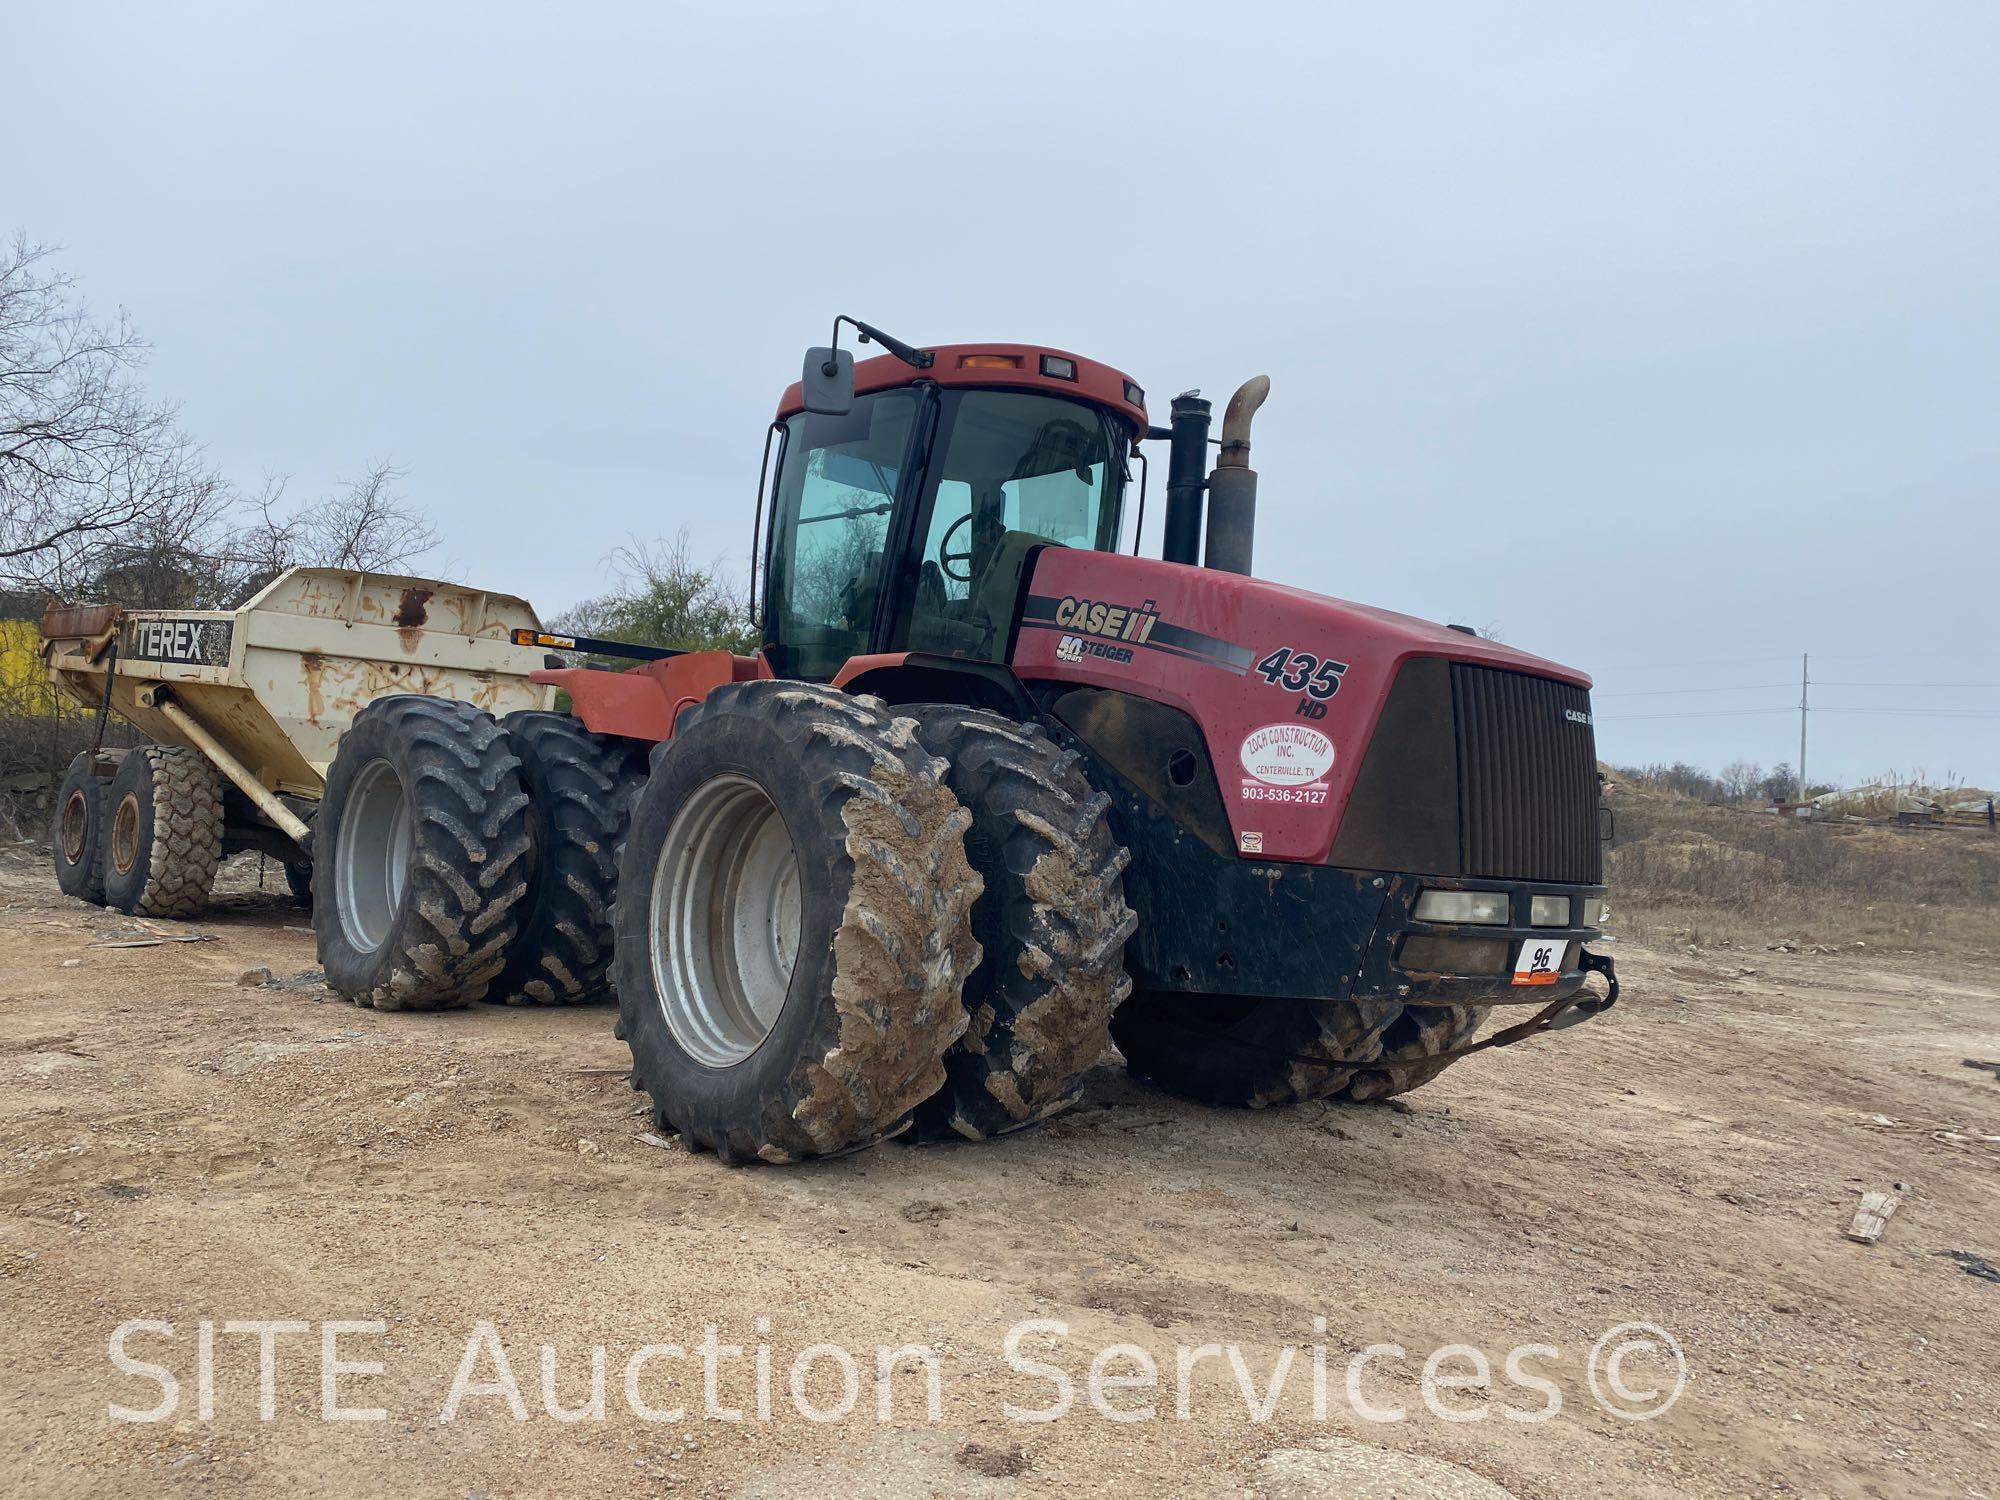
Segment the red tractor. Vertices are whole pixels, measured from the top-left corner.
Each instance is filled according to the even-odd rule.
[[[1379,1099],[1422,1084],[1459,1055],[1595,1015],[1617,995],[1610,961],[1587,951],[1602,909],[1600,811],[1587,676],[1464,631],[1250,577],[1255,501],[1248,426],[1268,383],[1253,380],[1229,402],[1211,474],[1208,401],[1177,397],[1168,430],[1151,425],[1141,387],[1113,368],[1049,348],[986,344],[915,348],[853,322],[888,353],[857,365],[837,344],[841,320],[778,405],[758,500],[757,653],[661,650],[524,631],[523,643],[640,658],[629,671],[553,665],[536,679],[566,690],[571,712],[491,718],[465,705],[405,696],[371,703],[342,741],[316,823],[317,930],[330,984],[363,1003],[404,1007],[591,999],[615,987],[623,1037],[659,1125],[730,1161],[790,1161],[852,1150],[893,1134],[981,1139],[1038,1122],[1072,1103],[1111,1038],[1137,1073],[1203,1102],[1254,1107],[1314,1098]],[[1120,552],[1143,524],[1145,441],[1170,443],[1161,558]],[[1528,1019],[1472,1041],[1494,1005],[1529,1005]]]

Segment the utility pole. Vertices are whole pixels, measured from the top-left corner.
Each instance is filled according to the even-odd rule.
[[[1809,707],[1809,677],[1808,673],[1809,655],[1802,653],[1801,669],[1800,736],[1800,746],[1798,768],[1798,801],[1803,805],[1807,800],[1806,758],[1807,750],[1807,718]]]

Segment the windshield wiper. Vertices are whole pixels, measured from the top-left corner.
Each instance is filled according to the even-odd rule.
[[[800,517],[798,525],[838,519],[851,519],[863,516],[884,514],[892,509],[893,502],[885,500],[879,504],[860,506],[845,510]]]

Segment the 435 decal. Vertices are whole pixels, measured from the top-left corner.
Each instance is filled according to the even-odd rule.
[[[1343,676],[1350,666],[1346,663],[1289,647],[1280,647],[1258,662],[1254,670],[1268,683],[1293,693],[1304,693],[1314,700],[1329,700],[1338,692]]]

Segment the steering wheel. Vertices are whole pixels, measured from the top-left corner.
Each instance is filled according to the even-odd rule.
[[[969,511],[951,525],[940,541],[937,562],[945,576],[957,582],[968,583],[972,581],[972,554],[970,550],[959,552],[952,551],[950,546],[952,538],[963,528],[969,527],[973,517]],[[956,571],[954,564],[964,565],[964,572]]]

